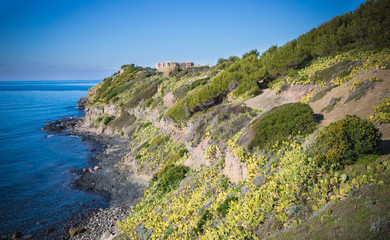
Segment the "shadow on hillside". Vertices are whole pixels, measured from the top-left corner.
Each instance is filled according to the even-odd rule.
[[[315,121],[316,120],[319,124],[323,119],[324,121],[324,115],[322,114],[314,114]]]
[[[380,145],[381,149],[381,155],[386,155],[390,154],[390,140],[383,140]]]

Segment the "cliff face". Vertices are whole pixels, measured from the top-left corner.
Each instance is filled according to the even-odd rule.
[[[294,226],[300,222],[311,221],[313,213],[340,207],[336,202],[348,197],[347,192],[352,190],[349,182],[358,181],[362,186],[366,183],[359,179],[368,173],[363,172],[348,176],[344,183],[337,182],[322,189],[316,180],[305,183],[306,178],[291,177],[302,171],[317,171],[314,166],[306,170],[299,168],[307,160],[306,145],[301,139],[306,136],[292,136],[289,141],[268,150],[255,148],[250,144],[256,136],[255,124],[273,108],[287,103],[309,102],[319,123],[325,126],[350,114],[355,114],[363,118],[369,118],[374,105],[389,95],[390,74],[386,64],[390,59],[390,55],[386,52],[368,54],[360,60],[364,63],[358,67],[350,69],[351,74],[341,79],[337,76],[331,80],[313,82],[310,78],[317,78],[317,74],[339,63],[338,56],[326,62],[319,60],[292,77],[279,78],[272,89],[264,89],[258,96],[246,95],[237,98],[232,94],[233,88],[219,102],[210,98],[202,111],[192,112],[184,105],[186,119],[176,122],[167,115],[167,111],[180,105],[215,79],[224,70],[218,65],[211,68],[203,67],[167,78],[155,73],[148,73],[142,70],[124,69],[133,72],[130,79],[120,79],[118,74],[111,77],[109,85],[105,81],[89,91],[88,95],[79,102],[85,106],[85,120],[78,126],[81,131],[125,139],[129,145],[128,151],[115,166],[137,176],[154,176],[141,201],[133,211],[129,219],[119,224],[122,230],[131,237],[137,236],[142,232],[151,236],[162,236],[175,225],[172,237],[195,236],[208,238],[220,230],[218,234],[234,236],[230,229],[243,226],[247,235],[261,237]],[[179,182],[163,183],[164,176],[174,166],[185,166],[192,169],[180,178]],[[369,181],[387,183],[386,172],[379,172]],[[273,184],[297,185],[302,181],[306,188],[280,189]],[[376,125],[382,130],[384,140],[388,141],[389,124]],[[202,226],[203,209],[209,209],[212,217]],[[328,173],[329,180],[348,172],[342,171]],[[323,197],[324,191],[330,194],[331,189],[339,189],[334,197]],[[363,91],[358,98],[346,101],[359,89]],[[384,67],[376,67],[372,58],[381,59]],[[313,72],[305,82],[295,82],[309,72]],[[160,192],[161,184],[167,184],[169,191]],[[385,163],[377,160],[370,163],[378,167]],[[308,198],[290,196],[307,194]],[[161,222],[172,222],[167,226],[161,226]],[[365,81],[370,82],[368,87],[360,83]],[[388,221],[386,216],[374,216]],[[355,184],[354,191],[361,191]],[[360,56],[352,56],[350,62]],[[109,98],[111,92],[119,92]],[[223,206],[227,207],[226,213],[222,211]],[[150,219],[153,214],[160,217]],[[338,99],[334,105],[331,99]],[[360,165],[350,167],[356,170]],[[245,220],[247,225],[239,225]],[[290,212],[296,208],[298,213]],[[218,227],[211,227],[219,222]]]
[[[150,69],[129,65],[122,66],[121,71],[105,79],[90,91],[80,104],[85,106],[86,116],[79,128],[85,131],[124,139],[128,144],[128,152],[114,165],[140,176],[149,176],[150,180],[142,199],[131,212],[129,218],[117,224],[129,239],[167,238],[172,239],[190,238],[207,239],[256,239],[277,237],[294,238],[296,234],[306,239],[361,238],[387,238],[389,230],[390,215],[385,209],[389,208],[390,162],[389,158],[390,122],[390,55],[388,41],[376,41],[388,32],[388,24],[378,24],[378,20],[387,22],[389,15],[383,10],[390,2],[379,0],[366,2],[353,12],[338,17],[280,47],[272,47],[261,55],[255,50],[238,57],[219,60],[217,65],[212,67],[173,68],[163,74]],[[368,37],[364,26],[375,25],[378,35]],[[348,214],[343,213],[342,208],[348,209]],[[308,232],[301,229],[313,229]]]

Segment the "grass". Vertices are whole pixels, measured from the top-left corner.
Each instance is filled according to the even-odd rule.
[[[162,168],[153,178],[141,201],[135,207],[128,219],[120,225],[122,231],[128,233],[128,239],[147,238],[192,239],[197,235],[202,239],[255,239],[255,229],[268,229],[261,227],[269,224],[269,229],[286,230],[291,226],[304,227],[303,234],[309,234],[311,239],[331,238],[352,239],[360,237],[359,232],[351,234],[345,231],[364,231],[368,234],[374,225],[381,231],[381,221],[388,222],[388,208],[373,209],[383,203],[389,207],[389,202],[375,194],[370,198],[355,189],[368,184],[368,190],[388,186],[388,181],[383,185],[373,183],[382,180],[384,164],[370,165],[363,161],[352,172],[346,167],[346,173],[318,167],[310,156],[305,155],[299,142],[291,142],[296,135],[309,134],[316,127],[311,110],[304,105],[289,105],[288,111],[271,110],[252,125],[257,133],[255,145],[275,149],[272,154],[264,156],[248,151],[237,143],[241,130],[258,114],[237,108],[226,108],[230,104],[225,103],[196,110],[200,106],[219,96],[228,97],[237,102],[259,92],[259,82],[266,83],[274,78],[281,78],[280,87],[295,83],[305,84],[320,83],[322,88],[335,78],[349,78],[356,74],[352,66],[360,55],[352,56],[340,55],[319,60],[303,57],[310,53],[297,41],[292,41],[283,48],[270,49],[259,58],[259,54],[247,54],[219,72],[208,68],[194,68],[176,73],[176,77],[162,80],[161,75],[156,74],[156,78],[148,78],[148,74],[136,73],[131,78],[125,74],[107,79],[99,90],[99,102],[123,104],[123,109],[136,108],[142,111],[143,103],[146,107],[155,108],[161,117],[166,109],[161,103],[164,93],[173,92],[178,102],[165,112],[166,116],[187,126],[195,126],[189,131],[195,135],[188,142],[191,147],[207,137],[211,142],[204,157],[212,156],[209,166],[191,170],[181,165],[188,157],[186,145],[177,145],[150,122],[137,121],[123,131],[133,136],[129,141],[131,154],[142,173],[153,173]],[[223,156],[227,147],[231,148],[231,153],[247,169],[248,177],[243,181],[230,184],[221,174],[225,165]],[[131,117],[125,113],[109,124],[121,127],[131,123]],[[208,80],[201,79],[189,84],[188,80],[195,76],[213,76]],[[331,88],[312,97],[315,101],[321,99]],[[385,192],[389,196],[389,190],[379,189],[378,193]],[[299,238],[299,233],[292,233],[292,238]],[[331,47],[320,41],[319,46]],[[387,215],[376,215],[376,210]],[[366,238],[381,237],[374,234]],[[351,203],[339,206],[350,199]],[[318,215],[311,217],[314,209]],[[310,224],[300,224],[308,219]],[[311,65],[303,68],[309,60]],[[361,229],[351,229],[355,225]],[[344,232],[338,233],[340,226]],[[212,70],[214,75],[208,75]]]
[[[337,87],[337,85],[332,85],[327,87],[326,87],[317,92],[310,100],[310,102],[315,102],[321,99],[329,92],[333,89]]]
[[[347,98],[345,102],[346,103],[351,101],[355,101],[360,100],[365,94],[366,96],[367,91],[372,88],[375,84],[376,83],[381,82],[384,80],[374,77],[372,77],[367,80],[361,80],[354,83],[353,82],[353,86],[349,91],[350,93]]]
[[[333,110],[335,106],[341,99],[341,97],[337,98],[332,98],[328,105],[320,111],[322,112],[329,113]]]
[[[112,120],[112,122],[111,126],[116,129],[119,130],[125,129],[126,128],[130,126],[136,121],[136,117],[134,115],[130,115],[127,111],[122,109],[121,113],[119,117]]]
[[[367,80],[363,81],[354,89],[354,90],[350,92],[344,104],[347,103],[351,101],[357,101],[361,99],[365,94],[366,96],[367,91],[374,86],[374,82],[371,82]]]
[[[190,86],[190,90],[192,90],[198,87],[206,84],[210,78],[211,77],[206,77],[206,78],[195,80],[197,81],[192,82]]]
[[[306,222],[294,228],[274,235],[268,239],[327,239],[388,239],[390,231],[390,214],[389,210],[390,202],[390,186],[387,181],[386,185],[372,184],[366,185],[354,193],[345,200],[329,206],[331,213],[330,215],[324,214],[312,217]]]
[[[182,165],[176,165],[170,164],[166,166],[153,176],[149,183],[149,188],[153,188],[153,192],[160,194],[164,194],[167,192],[177,189],[181,180],[185,178],[186,173],[190,170],[190,168]]]
[[[132,108],[136,107],[141,100],[148,99],[152,97],[153,95],[157,93],[158,87],[158,82],[153,82],[155,83],[150,83],[146,86],[141,87],[136,90],[138,90],[131,99],[126,102],[123,106],[123,107],[128,108]]]
[[[187,84],[175,90],[173,93],[176,99],[182,99],[187,94],[191,87],[191,86]]]
[[[344,77],[350,74],[351,72],[350,70],[351,66],[359,65],[359,63],[357,62],[345,61],[336,64],[330,67],[323,70],[320,70],[316,72],[314,78],[313,77],[314,82],[323,81],[328,82],[334,78],[338,76],[340,77]]]
[[[179,101],[172,107],[166,111],[165,116],[173,120],[178,123],[183,121],[191,115],[199,111],[197,106],[201,105],[218,96],[227,95],[230,91],[234,97],[245,95],[252,95],[259,92],[259,88],[257,82],[259,79],[263,78],[265,74],[264,69],[260,68],[260,64],[256,54],[251,54],[234,63],[227,69],[219,74],[206,85],[198,87],[198,89]],[[232,87],[236,84],[236,88]],[[199,85],[201,85],[200,81]]]

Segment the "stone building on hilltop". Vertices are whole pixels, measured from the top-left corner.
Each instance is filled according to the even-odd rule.
[[[195,66],[194,65],[194,63],[190,61],[186,62],[174,62],[169,61],[161,63],[156,63],[156,67],[157,71],[162,71],[166,68],[174,66],[180,67],[180,68],[184,69]]]

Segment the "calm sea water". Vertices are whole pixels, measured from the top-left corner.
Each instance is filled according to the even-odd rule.
[[[41,130],[45,123],[68,116],[78,116],[84,113],[76,108],[77,100],[86,95],[88,89],[98,81],[25,81],[23,82],[0,82],[0,235],[7,234],[18,231],[24,234],[41,229],[45,229],[53,224],[61,221],[80,211],[87,204],[103,204],[103,200],[98,196],[74,189],[70,185],[76,176],[70,172],[72,168],[82,168],[87,166],[87,159],[93,154],[87,149],[92,147],[88,142],[85,146],[77,136],[69,136],[50,133]]]

